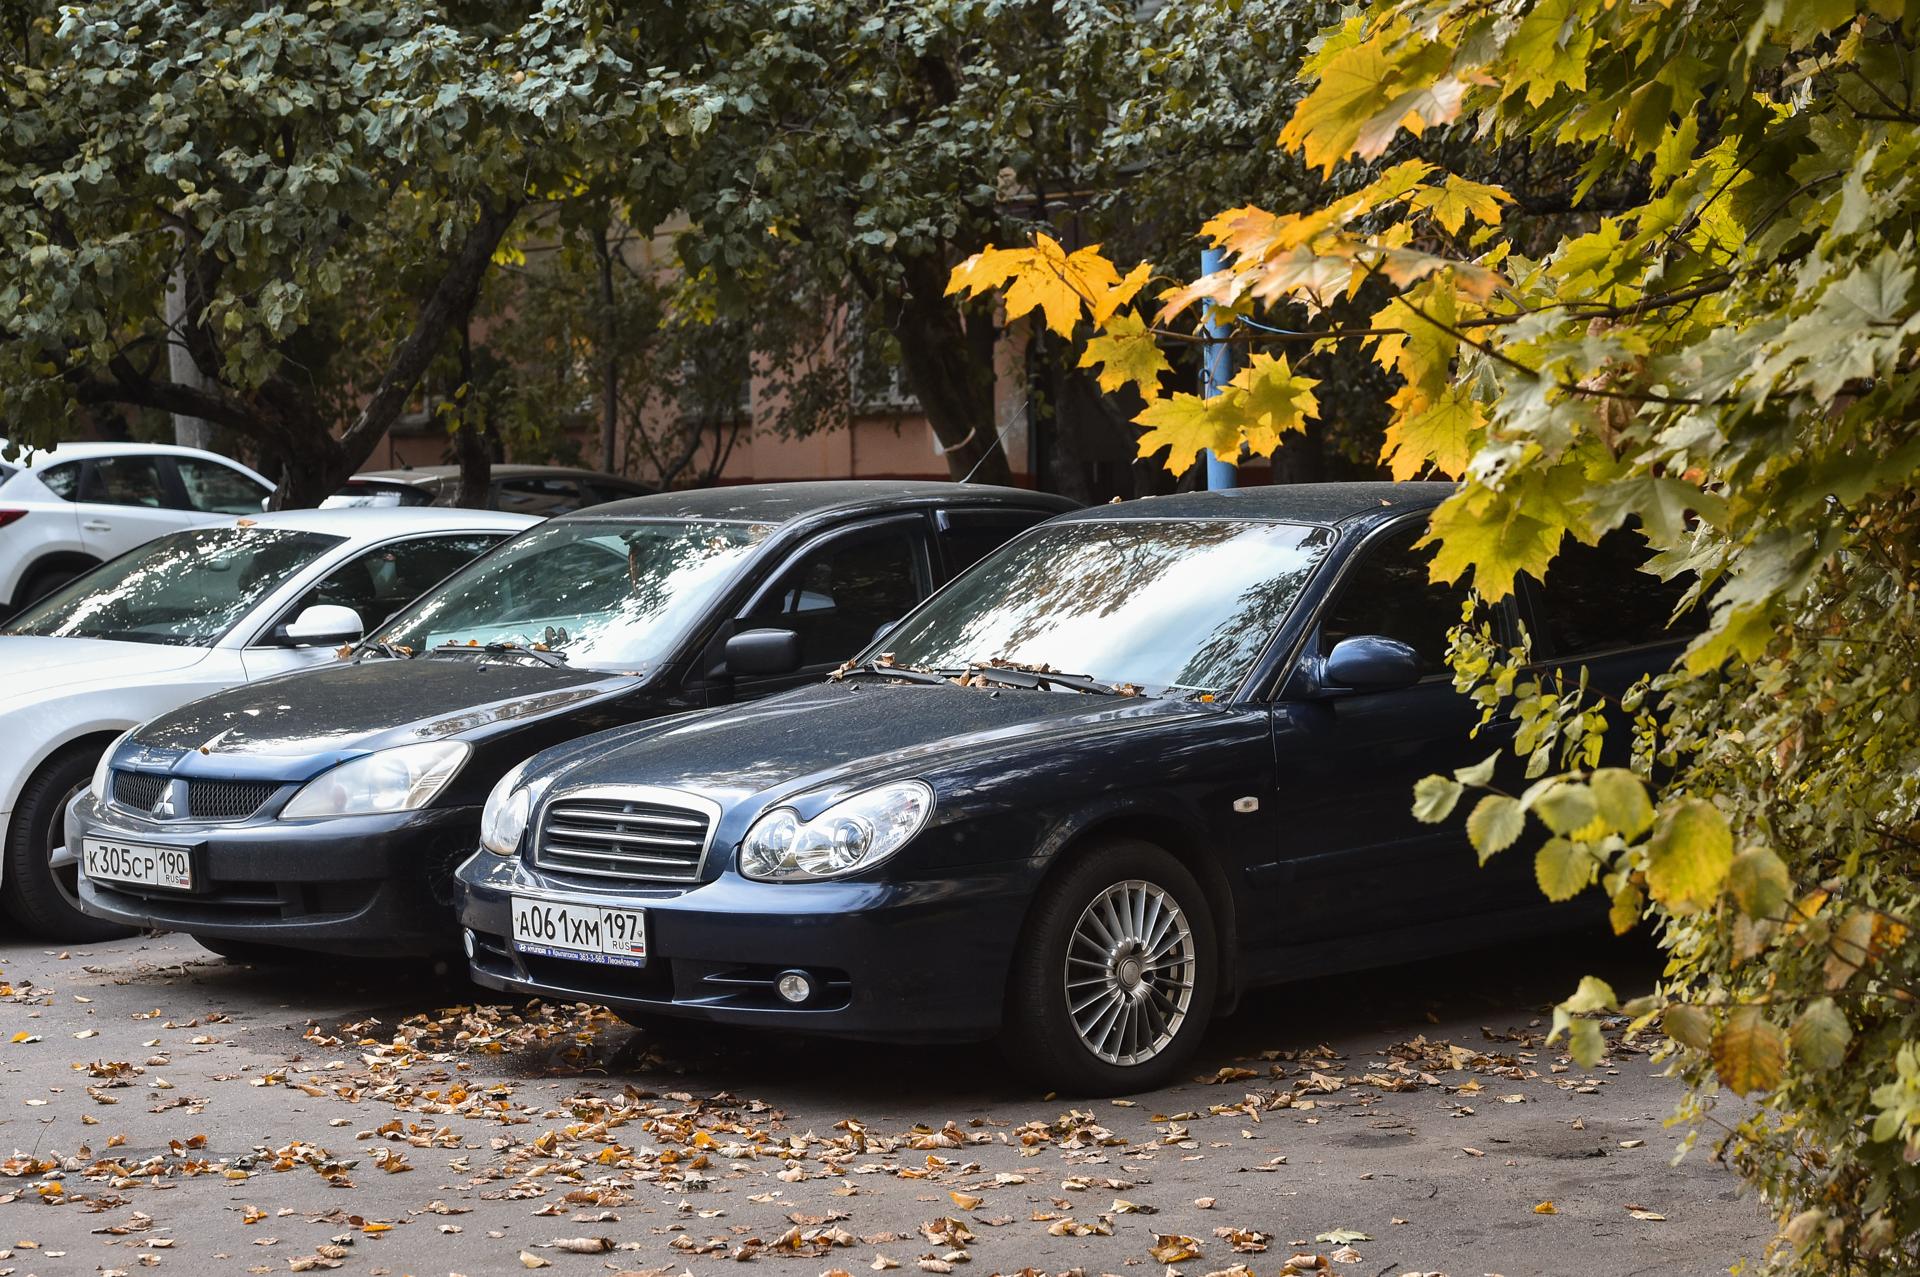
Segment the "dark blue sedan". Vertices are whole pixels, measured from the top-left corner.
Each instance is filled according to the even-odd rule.
[[[1210,1021],[1250,987],[1565,927],[1531,882],[1531,857],[1505,856],[1481,872],[1457,828],[1419,825],[1409,813],[1414,781],[1486,756],[1499,730],[1468,739],[1478,710],[1454,689],[1443,659],[1465,590],[1430,583],[1421,537],[1442,485],[1347,484],[1180,495],[1080,511],[1027,531],[921,606],[834,680],[760,702],[602,733],[539,754],[504,777],[486,804],[482,850],[459,870],[459,906],[474,977],[485,986],[599,1001],[638,1021],[663,1014],[904,1041],[1002,1037],[1016,1058],[1051,1084],[1107,1094],[1161,1084],[1180,1068]],[[1634,569],[1644,553],[1634,533],[1564,554],[1549,591],[1530,584],[1496,611],[1505,638],[1526,624],[1542,663],[1583,662],[1601,687],[1618,687],[1672,659],[1671,589]]]

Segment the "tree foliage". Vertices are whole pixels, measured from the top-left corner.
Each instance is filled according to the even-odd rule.
[[[132,405],[201,417],[250,437],[281,471],[283,500],[307,505],[352,471],[401,412],[467,315],[496,248],[527,209],[561,204],[615,165],[623,177],[649,131],[650,109],[625,81],[632,69],[596,0],[558,0],[508,6],[330,2],[299,6],[121,0],[106,5],[10,7],[0,49],[7,126],[0,140],[0,407],[17,442],[51,442],[75,403]],[[201,385],[175,383],[166,369],[170,344],[189,352]],[[176,277],[186,293],[186,321],[169,327],[164,297]]]
[[[1617,930],[1650,921],[1671,959],[1658,992],[1626,1007],[1594,980],[1558,1008],[1555,1027],[1584,1061],[1605,1049],[1598,1018],[1621,1012],[1668,1039],[1667,1059],[1692,1085],[1685,1116],[1768,1195],[1782,1226],[1772,1262],[1826,1272],[1911,1272],[1920,1262],[1920,871],[1920,576],[1920,433],[1915,426],[1919,190],[1909,176],[1920,144],[1919,19],[1896,1],[1780,5],[1748,0],[1595,6],[1557,0],[1461,6],[1437,0],[1378,0],[1324,31],[1302,68],[1302,95],[1277,140],[1318,172],[1356,177],[1320,204],[1234,207],[1202,227],[1229,264],[1099,321],[1093,294],[1063,271],[1029,287],[1112,351],[1148,327],[1168,348],[1194,344],[1208,306],[1239,325],[1234,340],[1312,351],[1359,345],[1394,376],[1384,462],[1399,476],[1441,473],[1463,481],[1432,519],[1436,574],[1498,599],[1523,572],[1549,581],[1560,546],[1635,524],[1657,553],[1650,570],[1693,579],[1683,605],[1704,612],[1704,628],[1673,669],[1614,704],[1539,671],[1471,624],[1456,632],[1455,675],[1489,714],[1517,714],[1530,787],[1518,795],[1490,791],[1490,764],[1424,782],[1414,800],[1423,819],[1451,819],[1474,790],[1465,830],[1482,856],[1509,855],[1537,828],[1536,877],[1551,898],[1606,891]],[[1300,395],[1188,403],[1163,385],[1142,416],[1142,449],[1265,448],[1315,411]],[[1509,189],[1443,161],[1467,139],[1577,163],[1581,198],[1610,183],[1614,196],[1551,235],[1517,233]],[[1038,245],[969,263],[955,284],[1041,260]],[[1607,735],[1633,741],[1632,768],[1600,767]],[[1720,1115],[1722,1088],[1752,1102]],[[1130,345],[1122,369],[1150,367]]]

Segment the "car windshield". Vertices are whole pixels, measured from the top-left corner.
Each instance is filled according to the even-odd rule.
[[[23,610],[0,633],[29,636],[104,639],[181,646],[211,646],[238,624],[259,602],[345,538],[308,531],[237,525],[185,530],[153,540],[100,567]]]
[[[1131,685],[1149,693],[1193,696],[1225,694],[1243,679],[1334,540],[1329,530],[1297,524],[1232,520],[1062,522],[1037,529],[991,555],[915,613],[878,645],[899,665],[949,672],[1000,661],[1085,675],[1116,686]]]
[[[368,640],[368,647],[424,652],[448,646],[543,646],[572,665],[634,672],[664,659],[770,530],[763,525],[680,520],[620,521],[587,518],[562,520],[532,529],[478,560],[408,607]]]

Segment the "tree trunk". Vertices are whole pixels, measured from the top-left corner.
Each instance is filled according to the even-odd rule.
[[[602,398],[600,468],[607,473],[617,473],[615,462],[618,417],[619,369],[617,353],[618,321],[615,305],[613,266],[612,223],[610,218],[608,225],[594,234],[593,246],[597,261],[601,311]]]
[[[475,409],[474,364],[470,320],[462,322],[460,356],[462,395],[460,419],[453,438],[460,474],[457,505],[464,508],[485,509],[491,504],[490,481],[492,458],[491,425],[483,396]]]
[[[945,453],[951,478],[1006,485],[1012,481],[1011,466],[997,436],[1002,424],[993,421],[994,329],[990,319],[966,323],[958,307],[943,295],[946,272],[934,258],[919,255],[904,262],[908,290],[893,312],[892,330],[900,346],[905,377]]]

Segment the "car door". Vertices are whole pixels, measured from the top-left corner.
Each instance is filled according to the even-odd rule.
[[[187,507],[197,513],[210,516],[242,515],[260,512],[272,492],[238,469],[215,461],[193,457],[175,457],[173,463]]]
[[[250,679],[334,660],[337,648],[292,645],[285,640],[284,627],[309,607],[328,604],[350,607],[362,618],[363,632],[371,632],[411,600],[508,536],[506,532],[464,532],[412,537],[383,543],[360,552],[337,565],[261,626],[243,654]]]
[[[924,516],[912,514],[871,522],[820,536],[789,557],[753,594],[747,606],[733,621],[731,632],[760,628],[789,629],[799,637],[801,667],[788,675],[734,679],[732,695],[736,700],[760,696],[819,679],[869,644],[880,627],[896,622],[931,592],[932,570]]]
[[[204,521],[176,506],[161,458],[151,454],[123,454],[90,458],[82,463],[74,499],[83,543],[88,552],[104,561],[160,535]]]
[[[1422,676],[1406,688],[1346,693],[1316,692],[1296,671],[1274,708],[1274,747],[1283,818],[1279,859],[1283,907],[1330,919],[1351,932],[1377,933],[1424,925],[1482,910],[1488,889],[1457,821],[1427,826],[1411,817],[1412,786],[1423,776],[1475,762],[1504,743],[1503,727],[1471,739],[1479,709],[1454,689],[1446,661],[1448,629],[1460,620],[1466,585],[1434,585],[1428,576],[1432,550],[1413,547],[1425,526],[1424,517],[1390,526],[1370,537],[1347,563],[1309,636],[1300,665],[1323,660],[1342,639],[1374,634],[1408,643],[1422,659]]]

